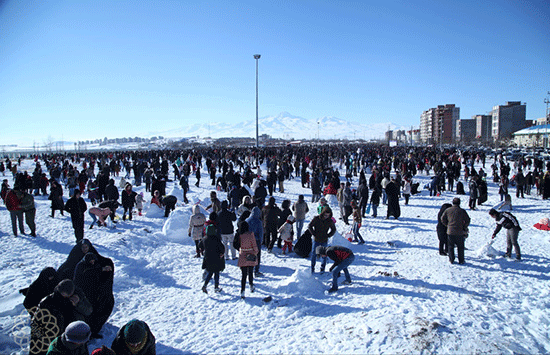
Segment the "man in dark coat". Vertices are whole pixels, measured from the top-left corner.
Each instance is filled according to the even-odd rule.
[[[228,210],[229,204],[227,200],[221,201],[221,210],[218,215],[218,225],[220,229],[221,236],[225,249],[225,259],[228,260],[229,258],[229,251],[231,249],[232,259],[236,259],[236,251],[233,246],[234,230],[233,222],[237,220],[237,218],[234,212]]]
[[[387,204],[387,214],[386,219],[389,219],[390,216],[394,216],[395,219],[398,219],[400,216],[399,193],[399,188],[393,177],[386,186]]]
[[[118,201],[119,197],[120,197],[119,194],[118,189],[115,185],[115,183],[114,179],[109,179],[109,183],[105,189],[105,199],[107,200],[111,200]]]
[[[447,242],[448,238],[446,230],[446,226],[442,223],[441,218],[442,215],[446,209],[452,206],[452,205],[448,203],[444,203],[440,209],[440,210],[438,214],[438,220],[436,229],[438,238],[439,240],[439,254],[443,256],[449,255],[447,253]]]
[[[358,206],[362,217],[365,218],[365,213],[369,198],[369,189],[366,183],[366,179],[361,181],[358,187],[357,191],[357,195],[359,199],[359,204]]]
[[[156,340],[154,336],[146,323],[136,319],[134,319],[129,322],[119,329],[115,338],[112,343],[111,348],[117,355],[156,355]]]
[[[470,223],[470,218],[466,211],[460,207],[460,199],[455,197],[452,202],[452,207],[447,208],[443,213],[441,217],[441,222],[447,227],[448,243],[448,253],[450,264],[454,263],[455,257],[454,250],[455,244],[457,247],[459,264],[465,264],[464,255],[464,242],[468,232],[468,227]]]
[[[127,183],[123,191],[122,192],[122,205],[124,209],[123,216],[123,220],[126,220],[126,215],[128,212],[128,216],[129,220],[132,220],[133,211],[134,205],[135,207],[137,193],[136,192],[132,190],[132,185],[128,183]]]
[[[84,200],[81,196],[81,193],[79,189],[75,189],[74,192],[73,197],[70,198],[65,205],[65,210],[69,212],[71,216],[72,223],[75,233],[76,241],[78,242],[84,238],[84,213],[87,209],[87,206]]]

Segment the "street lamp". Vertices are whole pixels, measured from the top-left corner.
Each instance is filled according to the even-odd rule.
[[[259,146],[258,123],[258,60],[259,60],[261,56],[260,54],[256,54],[255,53],[254,58],[256,61],[256,148],[260,147]]]

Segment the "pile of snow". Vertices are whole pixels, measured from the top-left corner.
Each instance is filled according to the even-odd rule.
[[[496,249],[492,247],[493,241],[492,239],[491,241],[487,243],[483,246],[477,250],[476,255],[481,258],[482,257],[494,257],[498,255],[499,255],[499,253]]]
[[[149,204],[149,208],[147,210],[145,214],[146,217],[151,218],[164,218],[164,213],[165,213],[164,209],[160,208],[158,205],[154,204]]]
[[[313,275],[312,276],[310,268],[299,268],[290,276],[280,282],[277,289],[285,293],[297,295],[315,296],[315,294],[323,294],[327,287]]]
[[[183,209],[178,208],[172,212],[165,222],[162,229],[162,234],[168,239],[172,241],[182,243],[187,242],[191,243],[193,241],[188,236],[188,225],[191,214],[191,210],[189,208]]]
[[[331,239],[330,244],[331,245],[337,245],[346,247],[352,249],[352,246],[353,244],[345,238],[345,233],[347,233],[347,230],[343,235],[339,233],[335,233]]]

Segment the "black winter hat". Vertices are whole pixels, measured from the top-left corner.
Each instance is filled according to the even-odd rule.
[[[132,319],[126,326],[124,332],[124,339],[126,343],[131,344],[137,344],[143,341],[146,335],[146,330],[144,325],[142,321],[136,319]]]

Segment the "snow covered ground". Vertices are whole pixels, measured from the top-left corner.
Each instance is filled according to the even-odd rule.
[[[548,217],[548,203],[533,195],[522,199],[513,198],[514,212],[522,227],[519,238],[523,261],[517,262],[501,257],[478,256],[477,251],[489,242],[495,223],[486,212],[499,201],[496,185],[489,181],[489,200],[477,210],[468,212],[472,218],[464,265],[450,264],[447,258],[439,255],[435,230],[437,214],[441,205],[456,196],[448,191],[437,197],[430,197],[426,190],[412,197],[408,207],[401,201],[402,218],[385,220],[385,206],[380,206],[378,218],[365,218],[361,232],[366,241],[365,245],[350,245],[357,258],[350,268],[353,284],[340,286],[338,293],[327,295],[332,274],[310,276],[309,260],[282,254],[278,248],[272,254],[262,253],[262,270],[265,275],[255,280],[256,292],[241,300],[239,296],[240,272],[235,261],[228,261],[221,277],[222,294],[202,294],[201,260],[193,258],[194,246],[187,234],[187,225],[193,202],[207,207],[211,185],[205,178],[197,189],[191,176],[190,205],[179,205],[167,220],[153,210],[117,225],[115,229],[105,228],[85,229],[85,237],[91,240],[100,254],[112,258],[115,265],[115,309],[102,331],[104,338],[90,341],[89,350],[111,343],[118,328],[134,317],[146,321],[157,339],[157,354],[218,353],[332,353],[550,353],[550,287],[549,272],[550,256],[549,233],[531,227],[543,217]],[[8,213],[3,205],[0,209],[0,354],[24,354],[29,340],[30,326],[18,290],[29,285],[45,266],[59,267],[74,244],[74,235],[69,216],[49,218],[49,201],[44,197],[37,197],[37,239],[27,236],[13,237]],[[287,198],[294,202],[301,193],[310,201],[310,189],[302,189],[299,178],[285,184],[285,194],[275,193],[278,205]],[[348,229],[339,219],[333,243],[348,243],[342,236]],[[505,249],[505,232],[501,231],[493,245],[501,254]],[[422,188],[429,178],[422,174],[414,178]],[[170,182],[166,191],[172,190],[180,200],[181,191]],[[24,160],[21,170],[32,171],[33,162]],[[306,224],[315,215],[311,204]],[[467,196],[462,197],[462,207],[467,207]],[[272,296],[272,302],[263,302],[266,296]],[[145,191],[143,185],[135,191]],[[339,209],[333,206],[337,218]],[[92,221],[86,213],[87,224]]]

